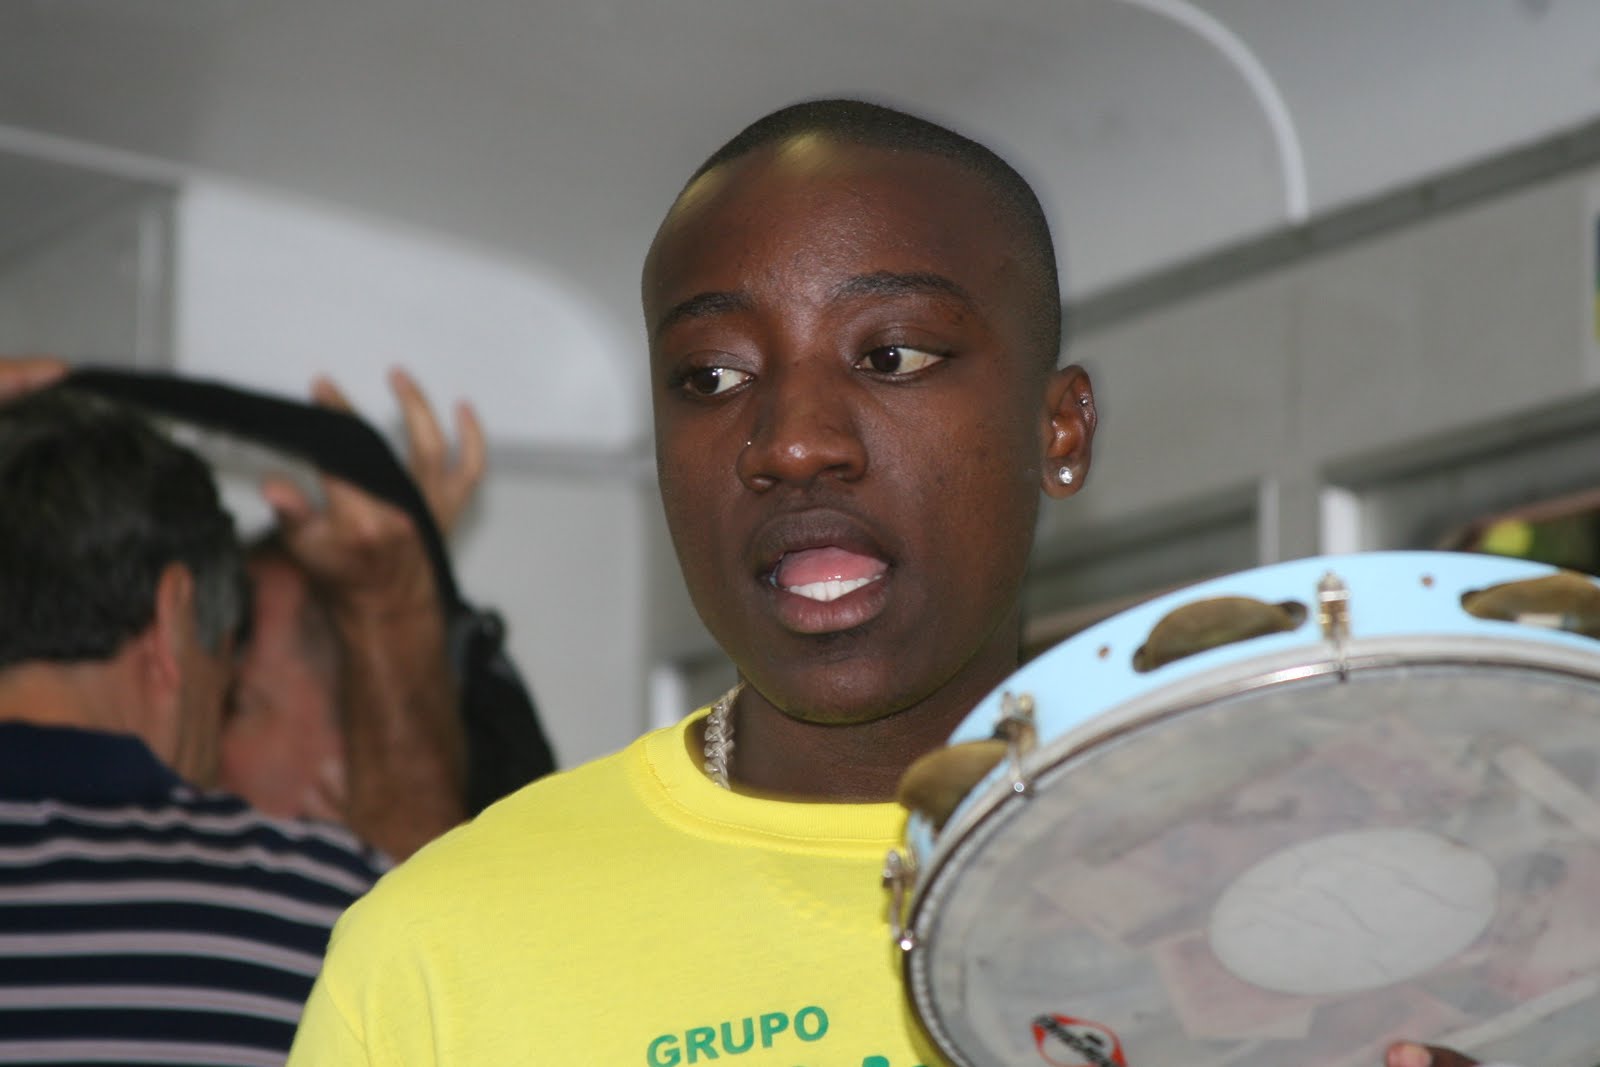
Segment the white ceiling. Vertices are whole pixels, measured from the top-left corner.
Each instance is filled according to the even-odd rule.
[[[1201,36],[1147,8],[1170,0],[585,0],[9,0],[0,0],[0,125],[105,145],[397,219],[556,271],[632,327],[637,266],[655,223],[693,166],[747,121],[780,104],[815,95],[868,95],[947,120],[998,147],[1036,181],[1062,233],[1068,291],[1081,295],[1284,221],[1283,170],[1263,111],[1237,70]],[[1595,0],[1199,0],[1198,4],[1253,50],[1277,84],[1303,144],[1313,211],[1359,198],[1600,115],[1600,3]]]

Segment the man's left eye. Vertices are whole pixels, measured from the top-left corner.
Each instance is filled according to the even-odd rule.
[[[943,360],[944,356],[923,350],[905,346],[891,345],[874,349],[866,354],[857,362],[857,366],[887,375],[905,375],[914,373]]]

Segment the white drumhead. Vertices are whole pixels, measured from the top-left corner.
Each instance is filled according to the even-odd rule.
[[[1400,828],[1340,832],[1286,847],[1245,871],[1223,892],[1212,913],[1208,933],[1210,947],[1220,963],[1237,978],[1270,992],[1307,996],[1327,996],[1373,990],[1418,977],[1447,962],[1477,940],[1493,919],[1498,905],[1498,876],[1492,861],[1474,849],[1431,832]]]

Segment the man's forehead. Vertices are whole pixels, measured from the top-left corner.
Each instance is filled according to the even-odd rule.
[[[647,307],[664,299],[669,276],[700,265],[726,266],[727,240],[732,233],[767,236],[783,231],[798,244],[849,243],[853,234],[866,240],[895,237],[907,253],[972,258],[974,242],[987,243],[995,256],[1011,257],[994,191],[973,171],[946,157],[917,150],[890,149],[819,135],[807,135],[760,148],[709,169],[686,188],[669,212],[646,259],[643,291]],[[984,224],[975,226],[950,225],[957,218]]]
[[[723,162],[701,174],[684,189],[668,213],[663,229],[681,220],[691,223],[712,209],[752,198],[788,194],[808,194],[821,204],[829,198],[897,196],[923,198],[932,195],[981,202],[994,199],[994,191],[973,170],[952,158],[920,149],[888,147],[842,139],[832,135],[812,133],[793,136]]]
[[[713,200],[719,195],[762,180],[784,179],[799,182],[813,181],[857,171],[870,164],[883,149],[821,133],[803,133],[758,147],[707,169],[688,184],[675,202],[668,215],[687,213]]]

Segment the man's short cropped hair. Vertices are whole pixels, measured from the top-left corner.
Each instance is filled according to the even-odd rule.
[[[182,563],[194,578],[197,633],[203,645],[212,653],[221,650],[228,635],[237,634],[245,616],[245,574],[233,521],[222,506],[209,468],[197,455],[167,438],[135,412],[113,403],[57,387],[0,405],[0,668],[31,661],[69,662],[107,659],[153,622],[158,581],[169,564]]]
[[[1032,186],[1016,169],[988,147],[936,123],[884,106],[852,99],[825,99],[792,104],[758,119],[713,153],[693,174],[688,186],[717,166],[738,159],[759,149],[806,135],[821,135],[849,143],[897,151],[920,152],[948,159],[972,172],[990,187],[1003,214],[1025,241],[1027,268],[1038,292],[1036,343],[1052,367],[1060,352],[1062,324],[1061,297],[1055,250],[1047,217]]]

